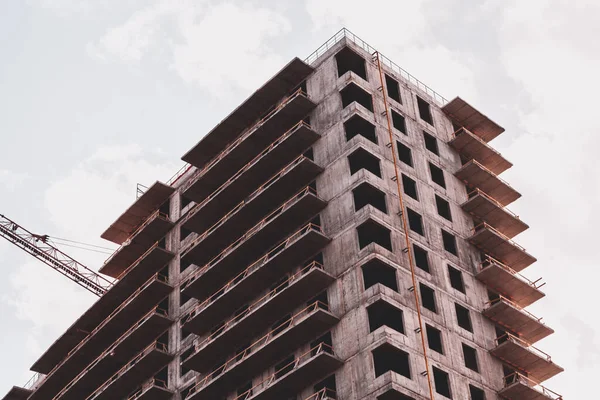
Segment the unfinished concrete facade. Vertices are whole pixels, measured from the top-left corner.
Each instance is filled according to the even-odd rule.
[[[434,398],[535,400],[562,398],[539,384],[563,370],[531,345],[553,331],[522,308],[544,296],[536,284],[517,274],[536,260],[511,239],[528,226],[504,207],[521,195],[497,176],[512,165],[486,143],[504,130],[458,97],[449,103],[379,54],[344,29],[305,61],[294,59],[215,128],[182,158],[190,164],[166,184],[154,183],[102,236],[122,245],[100,270],[119,282],[86,313],[31,368],[44,376],[29,388],[14,388],[4,399],[96,399],[253,400],[280,399],[401,400]]]

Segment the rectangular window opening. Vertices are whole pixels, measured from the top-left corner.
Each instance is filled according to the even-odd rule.
[[[429,273],[430,271],[430,267],[428,257],[428,252],[424,249],[420,247],[415,244],[413,244],[413,252],[415,263],[416,266],[421,269]]]
[[[432,312],[437,313],[437,308],[435,298],[435,291],[429,287],[421,283],[419,288],[421,297],[421,302],[424,307]]]
[[[386,326],[398,332],[403,334],[405,333],[404,328],[403,312],[386,301],[378,300],[367,308],[370,331],[371,333],[382,326]]]
[[[463,293],[466,293],[463,279],[461,271],[449,265],[448,266],[448,270],[451,286],[455,289]]]
[[[374,285],[379,283],[397,292],[398,292],[396,273],[396,269],[376,258],[369,261],[362,266],[362,269],[364,285],[365,290]]]
[[[350,168],[351,175],[352,175],[364,168],[372,173],[377,176],[381,178],[380,160],[370,152],[362,148],[359,148],[351,154],[348,157]]]
[[[398,157],[400,161],[407,165],[411,167],[413,167],[412,151],[409,147],[398,141],[396,143],[397,145]]]
[[[354,199],[355,211],[357,211],[367,205],[371,205],[384,213],[387,213],[386,200],[385,193],[371,185],[365,182],[361,184],[354,189],[352,191]]]
[[[445,189],[446,187],[444,175],[443,170],[440,168],[429,162],[429,166],[431,178],[433,182]]]
[[[354,115],[350,118],[344,122],[344,128],[346,136],[347,141],[358,135],[365,137],[368,140],[376,144],[378,143],[377,139],[375,126],[368,121],[358,115]]]
[[[419,201],[416,181],[407,176],[403,174],[402,175],[402,180],[403,190],[405,194],[418,201],[418,199]]]
[[[470,400],[486,400],[485,397],[485,392],[481,389],[470,384],[469,383]]]
[[[433,153],[434,154],[439,156],[439,150],[437,140],[435,137],[428,133],[424,131],[423,130],[423,135],[426,149]]]
[[[426,324],[426,332],[428,344],[429,348],[441,354],[444,354],[443,347],[441,331],[438,329]]]
[[[409,354],[389,344],[385,344],[372,351],[374,361],[375,373],[376,376],[380,376],[388,371],[393,371],[410,379],[411,379],[411,375],[409,358]]]
[[[441,232],[442,232],[442,236],[444,249],[454,255],[458,256],[457,245],[455,236],[446,231],[442,229]]]
[[[393,110],[391,110],[392,123],[394,128],[406,135],[407,135],[406,122],[405,117]]]
[[[424,121],[428,123],[433,126],[434,125],[431,110],[430,104],[418,96],[417,97],[417,102],[419,113],[420,118]]]
[[[462,346],[465,365],[468,368],[476,372],[479,372],[479,368],[478,364],[477,355],[476,349],[473,348],[463,343]]]
[[[400,89],[398,81],[397,81],[386,74],[385,76],[386,86],[388,97],[392,99],[401,104],[402,104],[401,94],[400,93]]]
[[[470,316],[470,313],[468,309],[462,306],[457,303],[455,303],[455,308],[457,316],[457,321],[459,326],[464,329],[470,332],[473,332],[472,324]]]
[[[392,252],[391,237],[390,231],[389,229],[370,219],[359,226],[357,228],[360,250],[371,243],[375,243]]]
[[[450,206],[449,202],[446,200],[437,195],[435,195],[436,205],[438,214],[449,221],[452,221]]]
[[[448,398],[452,399],[449,377],[448,373],[434,366],[432,367],[436,392]]]
[[[367,80],[366,70],[365,63],[365,59],[349,48],[345,47],[335,55],[338,73],[338,77],[343,76],[346,72],[351,71],[365,80]]]
[[[424,234],[423,220],[421,215],[418,213],[409,208],[407,208],[407,213],[408,223],[411,230],[418,234],[423,236]]]
[[[341,95],[343,108],[345,108],[354,102],[356,102],[361,105],[369,111],[373,112],[373,103],[371,94],[370,94],[359,86],[352,82],[343,88],[340,92]]]

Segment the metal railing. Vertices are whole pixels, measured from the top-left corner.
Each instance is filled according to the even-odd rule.
[[[118,253],[125,247],[129,245],[135,236],[150,224],[153,220],[160,218],[166,221],[170,221],[169,216],[165,213],[164,213],[159,210],[158,209],[140,223],[137,227],[119,247],[104,261],[104,265],[110,262],[115,256]]]
[[[139,398],[149,390],[154,387],[159,387],[167,390],[167,382],[154,377],[147,381],[136,391],[129,396],[126,400],[135,400]]]
[[[108,380],[86,399],[92,400],[96,398],[114,382],[127,372],[130,369],[144,357],[153,351],[159,351],[164,353],[168,353],[168,346],[162,342],[156,341],[149,345],[143,350],[130,361],[114,374]]]
[[[24,389],[31,390],[35,390],[39,384],[43,381],[46,376],[46,375],[40,373],[36,373],[22,386]]]
[[[328,388],[324,388],[303,400],[329,400],[329,399],[333,400],[337,399],[337,395],[336,391],[333,390]]]
[[[312,64],[320,57],[342,40],[347,39],[370,54],[374,54],[377,50],[344,27],[334,35],[310,55],[304,61],[308,64]],[[440,106],[444,106],[449,101],[439,94],[402,68],[381,53],[379,53],[382,64],[396,73],[408,83],[424,93],[436,102]]]
[[[465,166],[469,164],[473,164],[477,166],[491,175],[496,179],[509,188],[514,190],[510,184],[493,172],[476,160],[472,159],[469,161],[461,167],[461,169],[465,167]],[[464,181],[468,183],[467,179]]]
[[[539,318],[514,302],[503,296],[499,294],[499,297],[483,304],[490,307],[496,304],[503,302],[508,304],[512,307],[516,309],[520,312],[526,315],[542,325],[546,325],[542,322],[542,318],[540,316]]]
[[[236,397],[234,400],[249,400],[253,395],[265,390],[270,387],[289,372],[297,369],[307,362],[323,353],[334,355],[333,347],[323,342],[296,358],[291,362],[280,368],[267,378],[247,391]],[[282,375],[280,374],[286,372]]]
[[[159,314],[165,317],[168,317],[168,312],[157,306],[146,314],[117,339],[113,343],[113,344],[104,351],[89,364],[74,378],[57,394],[55,398],[58,399],[72,388],[78,381],[95,367],[108,356],[112,356],[116,348],[121,344],[123,340],[139,327],[150,319],[155,314]]]
[[[320,301],[316,301],[277,326],[269,331],[268,333],[234,356],[221,365],[217,367],[209,374],[194,385],[189,394],[197,393],[204,387],[214,380],[218,379],[221,375],[230,370],[235,366],[243,361],[250,355],[254,353],[268,344],[274,339],[283,334],[300,321],[319,310],[329,311],[328,305]],[[188,359],[195,356],[197,352],[188,357]]]
[[[548,362],[552,362],[550,355],[539,349],[522,339],[510,333],[506,332],[506,333],[500,336],[495,339],[495,345],[497,346],[508,341],[512,342],[522,347]]]
[[[198,305],[184,318],[186,321],[196,316],[204,309],[234,287],[244,279],[280,253],[304,234],[312,230],[323,234],[321,227],[312,223],[309,223],[272,248],[269,252],[256,261],[214,293],[208,298]],[[202,275],[201,271],[197,271],[181,285],[182,291],[195,281]]]
[[[259,128],[265,124],[269,119],[283,108],[289,104],[295,99],[300,96],[308,98],[308,95],[300,88],[291,95],[286,98],[264,117],[259,120],[244,133],[238,137],[201,169],[198,169],[185,185],[181,188],[184,192],[202,176],[216,164],[235,149],[238,145],[254,133]],[[287,133],[295,129],[301,125],[303,121],[301,121],[285,132]],[[305,122],[304,125],[309,126]]]
[[[538,290],[545,285],[545,282],[538,285],[538,283],[542,278],[537,279],[536,281],[532,281],[519,273],[507,265],[488,255],[484,259],[479,265],[479,272],[486,268],[492,265],[495,265],[508,272],[512,275],[519,279],[533,288]]]
[[[460,127],[459,129],[455,131],[452,135],[452,138],[455,138],[463,134],[467,134],[473,138],[481,144],[499,156],[503,158],[500,152],[499,152],[478,136],[469,130],[464,127]]]
[[[288,209],[300,199],[307,194],[317,194],[311,187],[306,187],[306,188],[287,201],[254,226],[247,231],[211,260],[197,271],[194,275],[196,279],[218,263],[239,246],[247,241],[251,237],[259,231],[276,217]],[[181,254],[183,258],[191,248],[193,243]]]
[[[246,308],[240,308],[234,312],[235,316],[231,318],[221,325],[217,330],[213,332],[201,342],[194,342],[195,351],[198,352],[225,332],[230,329],[252,312],[277,295],[277,294],[314,269],[323,269],[322,265],[316,261],[313,261],[305,267],[299,272],[289,277],[275,288],[271,290],[266,294]]]
[[[477,225],[473,228],[472,229],[473,234],[475,234],[483,230],[488,230],[500,237],[500,238],[504,240],[511,245],[524,252],[526,252],[526,249],[520,245],[516,243],[511,239],[507,236],[497,230],[486,222],[481,222],[481,223]]]
[[[521,374],[517,372],[511,374],[504,377],[505,388],[513,384],[520,383],[531,388],[548,397],[553,400],[563,400],[563,396],[541,385]]]
[[[496,200],[480,189],[476,188],[472,188],[474,189],[467,193],[468,198],[467,203],[473,197],[477,195],[479,195],[485,198],[496,206],[509,214],[514,218],[520,220],[520,217],[510,210],[504,206]]]

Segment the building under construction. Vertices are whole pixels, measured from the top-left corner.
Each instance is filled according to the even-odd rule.
[[[24,387],[14,387],[3,400],[283,400],[352,400],[465,399],[556,400],[562,397],[541,384],[563,370],[533,344],[554,331],[524,308],[543,297],[540,284],[519,274],[537,260],[512,239],[529,226],[505,207],[520,197],[519,192],[497,176],[513,165],[487,143],[505,130],[458,96],[449,102],[344,28],[304,61],[294,58],[181,157],[187,164],[170,181],[153,183],[101,236],[120,246],[99,271],[115,279],[105,292],[30,368],[40,376]]]

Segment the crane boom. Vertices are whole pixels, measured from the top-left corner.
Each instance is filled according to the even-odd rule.
[[[102,296],[112,285],[110,281],[77,261],[61,251],[49,243],[47,235],[37,235],[30,232],[5,216],[0,213],[0,237],[2,237],[62,274],[82,287],[98,296]]]

